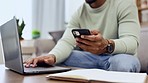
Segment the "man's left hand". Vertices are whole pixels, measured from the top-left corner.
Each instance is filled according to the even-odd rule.
[[[102,36],[100,32],[96,30],[89,31],[91,32],[91,35],[82,35],[81,38],[76,38],[76,45],[78,46],[85,51],[92,52],[90,53],[97,54],[101,54],[106,52],[106,47],[108,43],[108,41],[102,37]]]

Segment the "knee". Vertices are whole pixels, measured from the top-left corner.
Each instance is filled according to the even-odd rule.
[[[110,68],[107,70],[111,71],[115,71],[126,72],[140,72],[136,70],[138,69],[137,68],[131,65],[127,65],[119,64],[117,65],[110,65]]]
[[[75,67],[79,65],[79,63],[83,62],[82,61],[82,57],[84,57],[80,55],[83,54],[79,51],[74,51],[76,50],[72,51],[72,52],[68,58],[62,63],[62,65],[69,66],[75,66]]]
[[[72,51],[72,53],[70,55],[65,61],[66,62],[76,61],[80,59],[81,58],[80,54],[81,56],[81,52],[79,51]]]
[[[110,64],[110,68],[109,66],[108,70],[113,71],[130,72],[139,72],[140,70],[140,66],[141,68],[139,60],[135,57],[131,55],[125,54],[118,54],[120,55],[116,55],[112,57],[109,59]]]

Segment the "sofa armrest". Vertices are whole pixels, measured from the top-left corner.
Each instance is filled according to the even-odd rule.
[[[143,72],[147,71],[148,63],[148,28],[141,28],[140,39],[140,45],[138,49],[138,57],[140,61],[141,65],[141,71],[145,71]]]
[[[55,46],[55,42],[51,39],[36,39],[34,43],[34,45],[36,49],[36,55],[38,56],[42,54],[47,53],[51,50],[53,50],[51,49]]]

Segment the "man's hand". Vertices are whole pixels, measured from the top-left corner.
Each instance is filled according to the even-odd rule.
[[[108,43],[108,41],[102,37],[101,33],[100,32],[96,30],[92,30],[91,33],[91,35],[82,35],[81,38],[76,38],[77,43],[75,44],[85,51],[92,52],[90,53],[97,54],[101,54],[105,52],[106,51],[106,47]]]
[[[53,65],[56,61],[55,60],[55,56],[53,55],[49,55],[45,56],[39,56],[35,58],[33,58],[29,60],[24,62],[26,68],[27,67],[34,67],[39,66],[36,64],[44,63],[42,64]]]

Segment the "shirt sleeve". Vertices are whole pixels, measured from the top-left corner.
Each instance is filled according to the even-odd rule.
[[[74,28],[79,28],[79,12],[81,8],[79,8],[78,11],[75,12],[67,26],[67,28],[64,33],[62,37],[58,42],[54,48],[48,53],[50,54],[54,54],[56,58],[56,64],[63,62],[67,57],[68,59],[68,57],[72,51],[75,46],[75,39],[72,34],[71,30]]]
[[[114,40],[115,44],[115,49],[113,53],[113,54],[122,53],[130,54],[134,55],[136,52],[139,44],[139,40],[140,26],[138,17],[138,13],[137,8],[135,3],[130,0],[128,1],[130,2],[123,1],[126,3],[123,3],[119,4],[118,11],[118,25],[119,23],[118,27],[118,31],[119,39],[116,39]],[[126,5],[129,4],[128,6]]]

